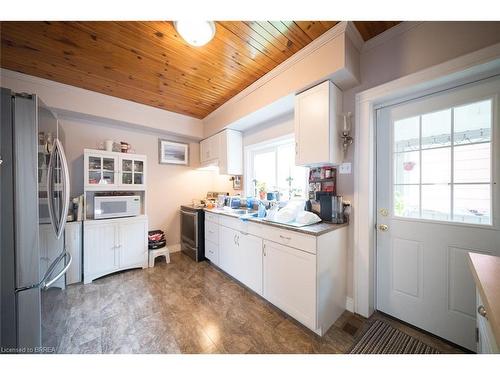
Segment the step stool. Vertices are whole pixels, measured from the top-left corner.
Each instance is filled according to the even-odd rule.
[[[154,267],[156,257],[163,256],[165,257],[166,263],[170,263],[170,254],[169,250],[167,246],[157,249],[150,249],[149,252],[149,266],[150,268]]]

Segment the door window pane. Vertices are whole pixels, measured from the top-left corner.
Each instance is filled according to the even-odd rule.
[[[138,160],[134,161],[134,172],[137,172],[142,173],[143,171],[143,161],[139,161]]]
[[[491,137],[491,99],[454,108],[454,136],[455,144],[466,144],[476,142],[490,141]]]
[[[138,185],[143,184],[143,174],[141,173],[134,173],[134,184]]]
[[[123,161],[122,159],[122,171],[131,172],[132,170],[132,160],[128,160],[124,159]]]
[[[110,172],[104,171],[103,172],[102,180],[99,182],[102,184],[114,184],[114,172]]]
[[[491,150],[490,143],[478,143],[480,144],[464,145],[458,146],[454,148],[454,182],[457,183],[485,182],[490,182],[491,175],[490,177]]]
[[[103,170],[113,171],[115,170],[114,165],[114,159],[110,158],[103,158]]]
[[[432,113],[424,115],[422,115],[422,149],[449,146],[451,143],[451,108],[446,110]]]
[[[491,212],[490,199],[491,193],[489,184],[482,184],[478,185],[455,185],[454,192],[454,221],[481,224],[491,224]]]
[[[99,157],[94,157],[90,156],[89,159],[89,167],[88,165],[89,170],[101,170],[101,158]]]
[[[430,183],[434,184],[439,183],[447,183],[451,182],[451,148],[447,147],[438,149],[422,150],[422,183]]]
[[[420,217],[419,207],[420,203],[419,202],[420,197],[419,189],[419,185],[398,185],[394,187],[394,213],[396,216],[416,218]]]
[[[122,175],[122,184],[132,184],[132,172],[123,172]]]
[[[450,211],[451,197],[451,190],[449,185],[422,185],[422,218],[437,220],[443,220],[447,221],[451,219]]]
[[[394,122],[394,151],[397,152],[419,150],[419,116],[400,120]]]
[[[411,152],[398,153],[394,155],[395,165],[395,171],[394,182],[397,184],[418,184],[420,181],[420,163],[419,161],[420,153],[417,151]]]
[[[492,144],[491,139],[492,117],[492,100],[490,99],[395,121],[393,129],[393,159],[393,211],[396,216],[411,217],[427,219],[491,225],[492,179]]]

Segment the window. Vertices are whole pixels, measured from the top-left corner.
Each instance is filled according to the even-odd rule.
[[[393,208],[395,216],[490,225],[492,221],[491,209],[492,203],[492,135],[492,99],[449,108],[435,112],[398,120],[393,122],[393,200]]]
[[[258,196],[265,193],[278,191],[280,194],[280,200],[288,200],[294,197],[307,197],[307,178],[308,170],[307,168],[295,166],[295,143],[294,138],[287,137],[283,139],[274,140],[256,145],[248,146],[245,153],[246,165],[246,192],[247,196]]]

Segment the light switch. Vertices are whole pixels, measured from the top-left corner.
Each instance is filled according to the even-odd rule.
[[[351,163],[349,162],[347,163],[342,163],[339,168],[339,173],[342,174],[351,174]]]

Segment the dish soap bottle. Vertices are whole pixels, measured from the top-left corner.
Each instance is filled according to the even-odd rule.
[[[261,201],[259,202],[258,211],[258,218],[264,218],[266,215],[266,211],[264,203]]]

